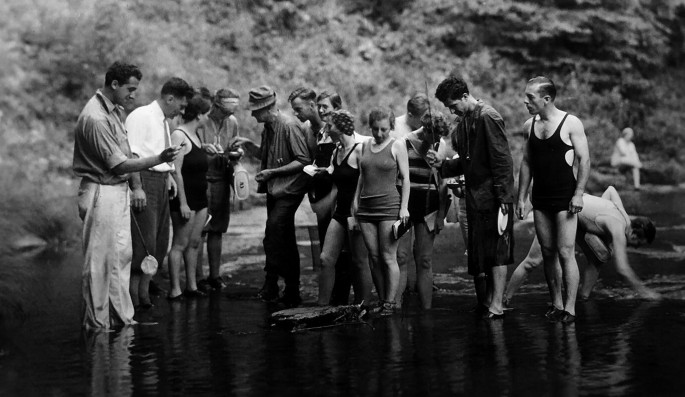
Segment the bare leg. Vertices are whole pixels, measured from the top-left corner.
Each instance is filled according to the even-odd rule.
[[[491,270],[492,290],[490,294],[491,298],[489,308],[490,312],[497,314],[503,314],[502,299],[506,282],[507,270],[507,266],[493,266]]]
[[[176,297],[182,293],[180,285],[180,272],[183,259],[183,254],[189,243],[189,237],[192,227],[192,222],[184,220],[179,212],[171,212],[171,216],[173,228],[173,236],[172,247],[169,256],[169,272],[170,286],[169,297]]]
[[[577,228],[577,216],[566,211],[563,211],[556,214],[557,232],[557,248],[559,260],[561,266],[564,286],[564,310],[572,315],[575,315],[575,305],[579,282],[579,271],[575,256],[575,239]]]
[[[202,240],[201,237],[202,230],[206,217],[207,211],[206,207],[194,213],[189,221],[192,224],[187,247],[184,252],[184,256],[186,272],[186,289],[192,291],[197,290],[196,270],[198,251]]]
[[[349,248],[355,276],[353,285],[354,293],[354,303],[357,304],[364,302],[368,303],[371,298],[372,280],[371,271],[369,265],[369,256],[360,231],[352,231],[348,233]]]
[[[378,225],[378,233],[379,253],[385,274],[385,300],[388,302],[394,302],[398,293],[399,281],[399,267],[397,263],[397,249],[398,241],[394,239],[392,231],[392,225],[395,221],[380,221]]]
[[[555,308],[563,311],[564,305],[561,288],[562,280],[562,270],[557,257],[556,251],[557,251],[555,242],[556,238],[554,219],[549,217],[546,213],[542,211],[534,210],[534,220],[537,238],[540,244],[544,264],[545,276],[548,286],[552,302]]]
[[[637,189],[639,189],[641,185],[640,184],[640,168],[636,167],[633,167],[632,170],[633,179],[634,187]]]
[[[321,270],[319,274],[319,295],[317,304],[323,306],[330,304],[331,296],[335,279],[335,265],[337,261],[344,244],[346,231],[343,225],[333,218],[329,224],[325,237],[323,249],[320,257],[321,261]]]
[[[362,234],[369,256],[372,277],[374,281],[377,293],[380,300],[384,300],[386,295],[385,280],[385,275],[381,268],[378,238],[378,226],[376,223],[366,222],[359,222],[359,224]]]
[[[543,263],[543,259],[540,245],[536,236],[533,241],[526,257],[517,267],[514,271],[506,287],[505,301],[510,301],[516,292],[527,278],[530,273],[536,268]]]
[[[598,279],[599,269],[592,260],[590,260],[586,267],[582,275],[582,281],[580,287],[580,295],[581,299],[585,300],[589,299],[591,293]]]

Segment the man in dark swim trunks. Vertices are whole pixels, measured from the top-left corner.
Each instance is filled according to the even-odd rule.
[[[524,123],[524,131],[530,131],[525,147],[520,171],[517,212],[519,219],[523,219],[525,202],[531,182],[534,178],[532,197],[536,233],[542,249],[545,273],[554,307],[550,316],[565,323],[573,322],[575,318],[575,303],[579,280],[579,272],[575,256],[575,239],[578,219],[577,215],[583,208],[583,195],[590,170],[590,161],[588,145],[582,122],[578,118],[555,107],[556,87],[552,81],[545,77],[535,77],[529,81],[526,87],[524,103],[529,112],[533,117]],[[561,271],[565,294],[563,298],[559,290],[560,286],[553,275]],[[573,164],[578,166],[577,179],[574,175]],[[554,260],[558,255],[559,263]]]
[[[635,217],[631,219],[626,212],[616,189],[610,185],[600,198],[584,194],[584,208],[579,214],[576,241],[583,251],[587,259],[588,263],[583,273],[580,288],[581,299],[588,299],[597,280],[601,265],[612,258],[618,273],[625,278],[642,299],[653,300],[660,299],[660,295],[655,291],[645,286],[633,271],[629,263],[626,250],[627,246],[635,247],[653,242],[655,231],[653,223],[647,217]],[[505,296],[505,303],[510,301],[520,286],[531,272],[543,262],[541,250],[538,240],[534,239],[527,256],[517,267],[507,285]],[[557,284],[560,283],[561,274],[556,274]]]

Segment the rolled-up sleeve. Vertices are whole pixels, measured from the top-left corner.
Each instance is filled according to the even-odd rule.
[[[291,124],[286,127],[288,130],[288,142],[294,160],[298,161],[305,165],[311,164],[312,162],[306,140],[305,133],[302,128],[295,124]]]
[[[107,121],[101,120],[96,120],[91,118],[85,121],[86,140],[91,149],[100,159],[106,166],[108,170],[111,170],[128,159],[120,147],[120,143],[114,134],[115,128],[109,126]]]
[[[491,169],[493,177],[493,186],[495,195],[500,203],[513,203],[513,162],[510,151],[503,119],[497,114],[492,114],[488,112],[483,114],[483,127],[488,143],[488,152]]]

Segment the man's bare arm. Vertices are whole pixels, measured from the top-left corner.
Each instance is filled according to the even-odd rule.
[[[588,144],[587,139],[582,122],[578,119],[574,117],[572,120],[569,136],[572,145],[574,149],[576,160],[578,164],[578,171],[576,187],[574,195],[582,197],[582,195],[585,191],[585,187],[589,177],[591,164]]]

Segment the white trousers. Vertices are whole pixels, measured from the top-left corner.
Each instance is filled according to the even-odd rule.
[[[134,323],[134,309],[129,292],[130,272],[132,253],[129,188],[126,183],[115,185],[102,185],[82,179],[78,194],[79,215],[83,222],[83,237],[84,264],[82,273],[83,327],[103,328]]]

